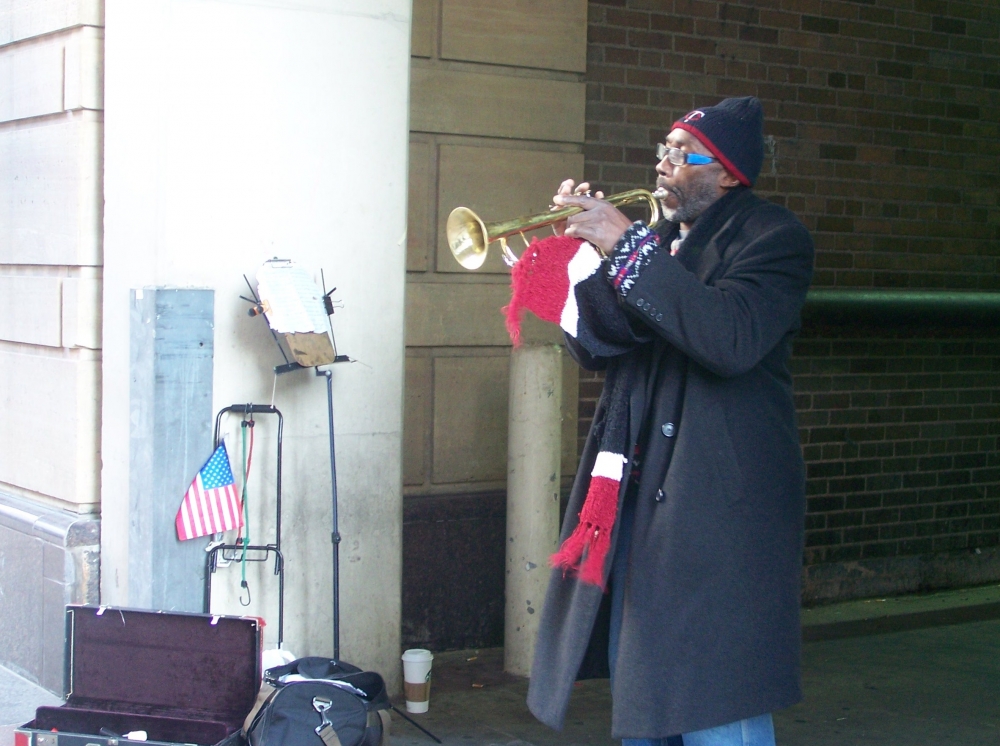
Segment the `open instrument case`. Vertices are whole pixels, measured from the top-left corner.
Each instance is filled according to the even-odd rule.
[[[261,679],[262,620],[256,618],[161,612],[107,607],[67,606],[66,633],[65,705],[37,708],[35,719],[15,731],[15,746],[120,746],[142,742],[125,739],[123,734],[145,730],[148,744],[238,744],[243,720],[254,705]]]

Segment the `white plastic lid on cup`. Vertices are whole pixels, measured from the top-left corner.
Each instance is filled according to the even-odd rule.
[[[401,660],[405,662],[425,662],[433,660],[433,655],[429,650],[423,649],[408,649],[401,655]]]

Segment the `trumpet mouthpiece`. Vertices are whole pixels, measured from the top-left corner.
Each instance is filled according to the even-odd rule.
[[[665,188],[659,186],[656,190],[652,192],[652,196],[657,199],[663,199],[667,197],[669,193]]]

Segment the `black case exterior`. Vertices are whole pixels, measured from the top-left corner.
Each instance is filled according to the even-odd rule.
[[[241,724],[254,704],[261,679],[262,620],[254,618],[73,605],[66,609],[66,637],[65,704],[59,707],[39,707],[34,720],[15,731],[15,746],[117,746],[137,742],[108,735],[140,730],[148,732],[147,744],[193,744],[204,745],[238,743]]]

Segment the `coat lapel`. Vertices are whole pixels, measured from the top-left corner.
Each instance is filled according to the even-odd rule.
[[[737,216],[744,213],[747,205],[755,200],[751,190],[739,187],[718,200],[697,220],[683,243],[678,256],[683,266],[697,276],[701,282],[707,283],[721,264],[724,248],[729,242],[731,232],[727,224],[741,223]]]

